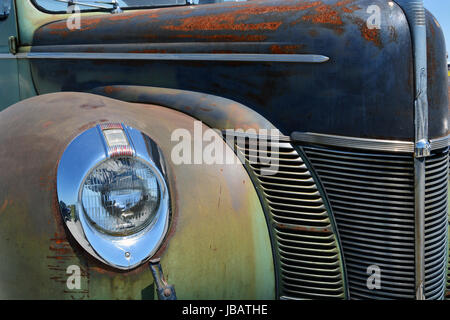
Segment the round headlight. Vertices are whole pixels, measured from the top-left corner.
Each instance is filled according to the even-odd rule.
[[[68,229],[79,244],[91,255],[101,261],[115,268],[129,270],[148,260],[160,247],[168,230],[170,213],[170,194],[167,182],[167,175],[163,153],[155,141],[142,132],[122,123],[102,123],[85,131],[73,139],[64,151],[59,163],[57,177],[57,190],[62,218]]]
[[[137,233],[153,223],[159,208],[161,193],[157,178],[151,168],[146,164],[136,159],[123,157],[125,158],[112,158],[103,162],[93,169],[86,179],[82,188],[81,201],[85,212],[90,223],[99,231],[112,235],[122,236]]]

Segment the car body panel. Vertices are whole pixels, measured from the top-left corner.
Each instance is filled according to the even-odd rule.
[[[147,134],[162,148],[167,164],[172,205],[172,214],[169,232],[162,246],[153,258],[159,257],[167,281],[175,287],[178,299],[223,299],[227,298],[270,299],[275,298],[275,275],[268,229],[258,196],[246,171],[237,159],[235,165],[174,165],[171,160],[171,132],[178,128],[185,128],[192,134],[194,119],[176,111],[153,105],[132,104],[90,94],[72,93],[58,93],[35,97],[21,102],[0,113],[0,135],[2,167],[9,169],[0,171],[0,250],[5,258],[0,265],[0,298],[43,299],[103,299],[154,298],[154,286],[151,272],[147,263],[127,272],[116,270],[87,255],[71,236],[65,227],[60,214],[56,191],[56,170],[59,159],[68,143],[79,134],[97,123],[110,122],[123,122]],[[66,284],[69,275],[65,272],[70,265],[78,265],[82,272],[82,290],[69,290]]]
[[[371,16],[365,11],[374,1],[286,1],[259,0],[255,1],[133,11],[112,15],[89,16],[82,18],[81,30],[68,30],[65,20],[47,23],[34,32],[30,52],[63,53],[124,53],[120,60],[85,59],[32,59],[31,68],[38,94],[62,91],[88,91],[98,87],[110,85],[143,85],[186,90],[216,95],[236,101],[253,109],[271,122],[287,136],[293,131],[314,132],[352,136],[409,140],[413,135],[413,64],[410,32],[402,10],[396,5],[389,7],[385,1],[375,1],[382,9],[384,22],[380,30],[368,30],[365,21]],[[135,60],[129,55],[141,53],[188,53],[314,54],[328,56],[330,61],[319,64],[307,63],[195,61],[169,61]],[[374,74],[373,70],[382,68],[392,72]],[[301,116],[292,117],[293,112]]]

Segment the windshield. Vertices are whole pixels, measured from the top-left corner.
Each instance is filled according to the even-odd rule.
[[[63,0],[65,1],[57,0],[34,0],[35,4],[44,11],[55,13],[67,13],[68,5],[72,4],[76,4],[81,11],[110,11],[113,9],[113,5],[109,3],[114,1],[106,0],[101,1],[95,0]],[[116,0],[118,5],[122,9],[150,8],[170,6],[191,5],[198,5],[205,4],[226,2],[230,1],[234,2],[239,1],[247,1],[245,0]],[[84,7],[83,4],[87,4]]]

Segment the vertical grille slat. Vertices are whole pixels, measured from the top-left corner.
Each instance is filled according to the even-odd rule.
[[[343,268],[343,263],[335,234],[325,204],[313,178],[302,158],[289,143],[277,142],[268,143],[268,150],[262,156],[254,157],[258,151],[254,143],[240,141],[235,144],[238,156],[245,161],[246,166],[255,182],[269,212],[269,222],[272,229],[280,266],[280,295],[282,299],[342,299],[346,298]],[[260,160],[274,159],[275,156],[280,166],[275,170],[269,170],[259,163]],[[277,150],[272,152],[274,145]]]
[[[319,177],[329,198],[341,240],[349,285],[350,297],[357,299],[415,299],[415,255],[414,164],[412,156],[392,153],[360,152],[312,146],[304,146],[304,151]],[[444,294],[446,271],[447,217],[448,150],[433,152],[426,160],[425,231],[425,298],[430,299],[442,299]],[[368,276],[366,270],[372,264],[381,268],[381,289],[368,289],[366,283]]]

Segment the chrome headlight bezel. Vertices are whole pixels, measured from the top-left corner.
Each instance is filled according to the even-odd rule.
[[[134,268],[150,258],[159,248],[168,230],[170,211],[170,198],[166,180],[165,162],[160,149],[153,140],[138,130],[120,123],[98,125],[85,131],[72,140],[64,152],[58,165],[57,178],[57,191],[62,217],[68,229],[80,245],[90,254],[99,260],[116,268],[125,270]],[[160,200],[154,222],[135,233],[120,236],[107,234],[94,227],[83,208],[82,199],[83,186],[90,173],[102,163],[112,158],[131,158],[141,162],[150,168],[156,178],[160,192]],[[105,133],[109,130],[122,130],[126,138],[127,143],[119,146],[110,146]]]

